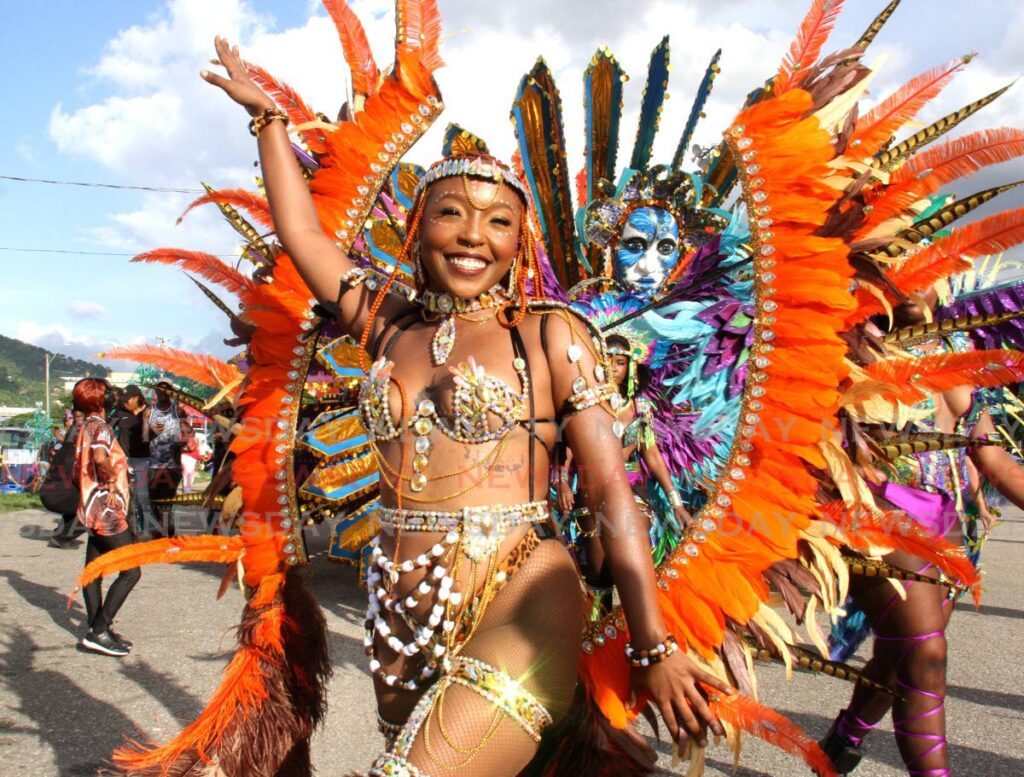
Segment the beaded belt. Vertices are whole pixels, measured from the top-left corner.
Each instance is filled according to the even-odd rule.
[[[511,505],[496,505],[468,506],[456,511],[434,511],[403,509],[383,507],[378,511],[380,529],[456,534],[453,539],[461,539],[463,549],[470,559],[479,560],[497,551],[508,534],[519,526],[546,522],[550,516],[548,504],[545,500]]]

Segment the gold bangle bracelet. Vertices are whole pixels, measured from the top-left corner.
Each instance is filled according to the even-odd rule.
[[[258,137],[260,132],[268,125],[275,121],[281,121],[286,124],[288,123],[288,116],[284,111],[278,108],[267,108],[252,118],[248,124],[249,131],[254,137]]]

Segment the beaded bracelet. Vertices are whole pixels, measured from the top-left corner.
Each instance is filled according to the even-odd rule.
[[[631,665],[635,667],[646,667],[655,665],[663,661],[673,654],[678,650],[678,644],[675,637],[669,634],[666,638],[652,648],[645,650],[637,650],[628,642],[625,647],[625,654]]]
[[[681,494],[677,489],[673,488],[667,494],[668,500],[671,507],[675,508],[684,506]]]
[[[266,126],[275,121],[281,121],[286,124],[288,123],[288,116],[284,111],[278,108],[267,108],[253,117],[248,124],[249,131],[254,137],[258,137],[259,134]]]

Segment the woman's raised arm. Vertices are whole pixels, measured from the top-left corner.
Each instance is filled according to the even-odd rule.
[[[370,296],[363,286],[340,295],[342,275],[354,267],[349,258],[339,251],[332,239],[324,234],[308,187],[292,148],[284,122],[271,120],[258,134],[258,144],[262,173],[277,237],[315,297],[322,302],[340,304],[340,324],[347,333],[357,338],[361,335],[369,307]],[[253,117],[275,108],[274,102],[250,79],[237,48],[218,36],[215,41],[218,62],[227,70],[227,78],[206,70],[201,73],[204,80],[220,88]]]
[[[612,429],[612,419],[602,407],[591,407],[573,415],[563,428],[573,455],[585,503],[594,518],[615,587],[619,593],[633,644],[639,649],[652,648],[669,636],[658,605],[656,579],[646,517],[636,506],[622,460],[621,442]],[[653,700],[674,739],[686,732],[702,745],[706,744],[706,728],[709,724],[716,735],[724,730],[711,713],[698,683],[702,683],[730,694],[731,688],[701,669],[680,650],[658,664],[633,670],[633,688]],[[590,342],[590,331],[570,317],[552,317],[547,335],[549,365],[551,370],[553,398],[559,407],[575,392],[573,385],[582,376],[592,384],[596,360],[580,346]],[[584,353],[575,360],[565,355],[577,356],[577,348]]]

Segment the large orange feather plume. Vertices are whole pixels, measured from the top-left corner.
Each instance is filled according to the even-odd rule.
[[[875,552],[880,549],[890,552],[901,551],[931,563],[949,579],[957,582],[960,586],[971,589],[976,602],[980,599],[981,575],[966,555],[962,546],[954,545],[943,538],[926,533],[916,522],[901,512],[885,512],[879,515],[872,514],[837,501],[824,504],[822,510],[824,518],[842,530],[846,544],[854,550],[865,552]]]
[[[815,0],[802,23],[800,28],[785,57],[776,77],[774,86],[776,95],[780,95],[788,90],[799,86],[802,78],[817,61],[842,9],[843,0]]]
[[[1015,210],[998,213],[960,228],[917,253],[890,275],[890,279],[898,288],[907,293],[925,290],[940,278],[950,275],[950,271],[935,273],[952,259],[959,258],[966,260],[1003,252],[1024,241],[1024,207]],[[963,266],[954,271],[968,268]]]
[[[196,535],[161,539],[122,547],[104,554],[87,565],[76,582],[76,590],[83,588],[96,579],[138,567],[161,563],[187,563],[202,562],[235,563],[242,550],[242,538],[210,535]]]
[[[379,71],[362,24],[345,0],[323,0],[325,7],[335,24],[351,74],[353,93],[369,97],[376,93],[379,79]]]
[[[190,211],[199,206],[210,203],[228,204],[238,209],[246,211],[250,216],[267,229],[273,230],[274,226],[268,202],[264,197],[243,189],[226,189],[212,191],[191,202],[178,218],[179,224]]]
[[[399,15],[401,25],[399,30],[400,44],[409,50],[422,49],[421,59],[425,67],[432,71],[444,65],[439,54],[441,27],[441,19],[436,0],[400,0],[401,9]]]
[[[904,212],[915,203],[935,193],[947,184],[975,173],[985,167],[1005,162],[1024,155],[1024,130],[1008,128],[979,131],[947,141],[940,145],[923,151],[913,157],[901,168],[893,173],[889,185],[879,190],[869,201],[872,210],[858,236],[867,235],[884,222]]]
[[[963,353],[944,353],[910,359],[892,358],[875,362],[863,368],[869,379],[890,386],[889,397],[905,403],[914,403],[922,400],[931,392],[941,392],[964,386],[983,388],[1000,386],[1024,380],[1024,352],[1005,350],[983,350]]]
[[[954,75],[970,61],[970,57],[962,57],[927,71],[912,79],[857,121],[849,143],[857,156],[871,156],[930,101],[937,96],[952,79]]]
[[[970,269],[973,259],[1000,253],[1024,241],[1024,208],[996,214],[961,227],[911,256],[906,262],[888,276],[894,287],[907,295],[928,289],[936,282],[953,274]],[[884,311],[883,302],[876,296],[862,289],[857,292],[858,308],[851,320],[862,320]],[[900,301],[892,289],[880,289],[891,303]]]
[[[894,172],[891,179],[892,184],[908,183],[926,175],[929,183],[937,188],[948,183],[976,172],[984,167],[1008,161],[1024,154],[1024,130],[1013,128],[999,128],[978,131],[946,141],[940,145],[923,150],[908,160],[906,164]]]
[[[791,754],[799,756],[820,777],[835,777],[837,773],[831,761],[818,744],[786,717],[742,694],[735,694],[724,698],[716,689],[705,686],[704,690],[709,694],[709,707],[713,715],[725,724],[755,736]]]
[[[200,276],[234,293],[238,294],[248,290],[254,285],[251,279],[228,265],[215,256],[201,251],[191,251],[173,248],[160,248],[139,254],[130,260],[134,263],[147,263],[177,264],[184,270]]]
[[[190,379],[207,386],[218,389],[241,380],[244,376],[236,367],[210,355],[199,354],[168,347],[142,345],[115,346],[97,356],[108,359],[122,359],[156,365],[179,377]]]
[[[317,115],[289,85],[279,81],[258,65],[246,62],[245,66],[248,73],[255,83],[263,89],[288,116],[290,122],[296,126],[319,120]],[[299,134],[312,152],[317,153],[323,152],[323,131],[319,129],[307,129]]]

